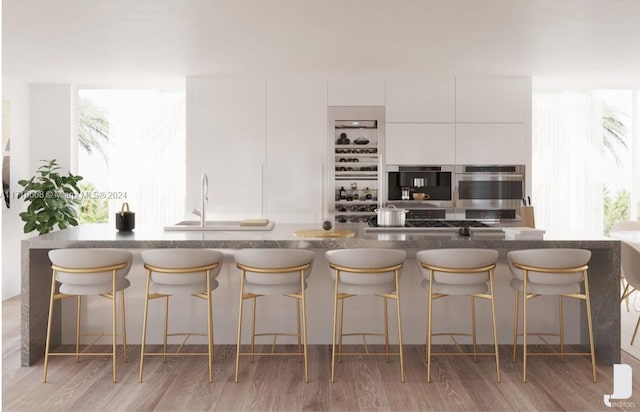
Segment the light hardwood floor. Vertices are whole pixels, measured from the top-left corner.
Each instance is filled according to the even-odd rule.
[[[468,356],[437,357],[433,362],[432,383],[427,384],[424,363],[424,346],[405,346],[406,383],[400,383],[397,357],[387,363],[383,357],[346,357],[336,370],[336,383],[330,384],[330,347],[313,345],[310,350],[310,383],[302,383],[303,366],[297,359],[282,357],[261,357],[251,364],[246,357],[242,360],[240,382],[234,383],[235,346],[216,346],[214,383],[208,384],[206,362],[202,357],[171,358],[165,365],[156,356],[145,361],[145,382],[138,384],[139,346],[130,345],[128,364],[120,364],[118,384],[111,383],[110,357],[85,358],[77,365],[71,357],[55,357],[50,360],[49,383],[41,383],[43,361],[29,368],[20,368],[20,299],[15,297],[3,303],[3,371],[2,410],[9,411],[63,410],[67,411],[120,410],[142,411],[151,410],[174,411],[217,410],[225,411],[248,410],[341,410],[345,411],[368,410],[408,411],[421,410],[467,410],[472,411],[529,410],[609,410],[603,403],[603,395],[612,392],[612,367],[598,365],[598,384],[592,384],[590,364],[586,357],[571,357],[563,364],[555,357],[532,357],[529,363],[529,383],[521,383],[521,360],[513,365],[509,346],[501,347],[502,383],[495,383],[495,365],[492,357],[483,355],[475,365]],[[622,361],[631,365],[635,371],[633,384],[634,394],[627,402],[633,402],[640,411],[640,361],[624,353]]]

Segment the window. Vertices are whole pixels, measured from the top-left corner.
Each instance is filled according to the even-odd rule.
[[[590,90],[584,91],[543,92],[534,93],[533,104],[533,127],[532,192],[536,206],[536,221],[538,226],[557,236],[569,235],[590,237],[607,234],[613,222],[638,218],[638,183],[632,171],[638,169],[638,156],[633,154],[640,145],[632,113],[637,112],[637,91],[627,90]]]
[[[159,227],[179,220],[184,216],[185,181],[185,91],[90,89],[81,89],[78,94],[79,122],[78,174],[84,177],[82,186],[87,195],[81,207],[80,223],[108,222],[115,227],[115,213],[120,210],[125,201],[136,214],[136,227]]]

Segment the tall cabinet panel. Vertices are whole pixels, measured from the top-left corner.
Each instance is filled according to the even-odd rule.
[[[189,211],[198,206],[200,197],[200,176],[205,172],[209,177],[208,218],[238,219],[259,217],[263,214],[264,192],[265,136],[265,80],[249,78],[209,77],[195,77],[187,80],[187,148],[186,153],[187,199],[186,210]]]
[[[327,177],[326,159],[327,97],[325,79],[289,78],[283,79],[271,79],[267,81],[267,133],[266,186],[268,190],[266,197],[266,217],[281,222],[300,222],[319,223],[324,216],[323,210],[324,198],[327,192],[325,185]]]

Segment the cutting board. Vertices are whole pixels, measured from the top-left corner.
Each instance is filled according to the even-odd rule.
[[[265,226],[269,224],[269,220],[267,219],[245,219],[240,222],[240,226]]]
[[[328,231],[320,229],[309,229],[305,230],[299,230],[294,232],[294,236],[299,237],[307,237],[330,238],[347,238],[355,236],[355,232],[352,230],[332,230]]]

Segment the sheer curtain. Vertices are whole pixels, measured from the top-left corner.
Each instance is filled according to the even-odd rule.
[[[104,192],[109,199],[109,224],[115,226],[115,216],[125,200],[136,214],[136,228],[160,228],[165,225],[177,222],[184,216],[185,181],[185,91],[137,90],[109,90],[82,90],[79,96],[89,99],[104,110],[109,122],[109,141],[103,145],[107,161],[94,154],[87,160],[80,157],[78,174],[92,176],[98,193]],[[123,193],[127,198],[118,198]]]
[[[536,208],[536,226],[547,231],[552,237],[601,236],[603,231],[603,193],[605,168],[603,160],[602,119],[603,104],[589,92],[544,92],[534,94],[533,103],[533,148],[532,171],[532,194]]]

